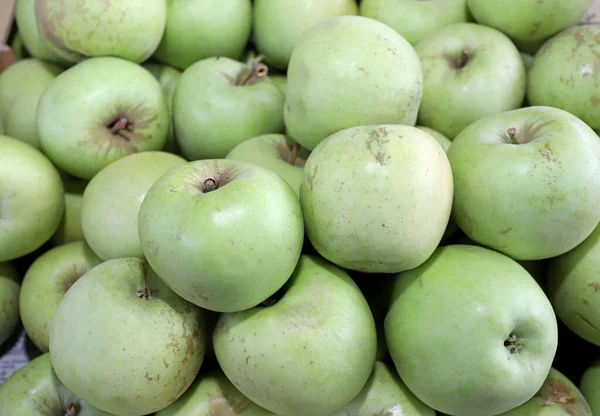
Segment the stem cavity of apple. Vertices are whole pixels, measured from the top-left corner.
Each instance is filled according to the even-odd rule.
[[[260,55],[255,58],[250,66],[250,69],[242,71],[239,75],[236,84],[238,86],[244,86],[256,81],[261,78],[265,77],[268,73],[268,69],[267,65],[263,64],[262,61],[264,59],[264,55]]]
[[[219,188],[218,187],[218,181],[213,178],[206,178],[202,183],[202,193],[206,193],[214,191]]]
[[[520,352],[525,344],[525,341],[521,338],[515,335],[516,334],[511,334],[504,342],[504,346],[508,349],[511,354],[515,354],[520,353]]]
[[[291,149],[291,153],[289,159],[288,158],[288,163],[293,166],[295,166],[296,158],[297,160],[298,153],[300,149],[300,145],[298,143],[294,143]]]
[[[118,135],[122,137],[128,141],[132,141],[132,132],[134,127],[132,122],[130,122],[127,118],[123,117],[119,117],[108,125],[109,131],[114,135]]]
[[[512,127],[507,130],[507,131],[511,144],[519,144],[516,137],[516,128]]]
[[[68,407],[64,416],[76,416],[78,412],[78,409],[75,403],[70,403]]]
[[[461,69],[465,67],[469,61],[469,52],[466,48],[461,51],[461,53],[456,62],[456,67],[457,69]]]

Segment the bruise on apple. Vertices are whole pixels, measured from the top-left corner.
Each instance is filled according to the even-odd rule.
[[[48,39],[54,46],[63,51],[72,52],[55,34],[56,28],[53,21],[56,20],[57,23],[62,24],[66,16],[66,13],[64,9],[55,10],[54,15],[50,15],[50,12],[46,0],[35,0],[35,19],[38,24],[38,27],[46,39]],[[64,6],[59,1],[56,6]]]
[[[541,407],[559,406],[563,408],[568,415],[575,416],[591,416],[592,414],[586,402],[578,398],[577,395],[573,394],[571,387],[563,381],[550,375],[542,387],[535,396]]]

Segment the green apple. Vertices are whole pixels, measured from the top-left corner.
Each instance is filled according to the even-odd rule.
[[[239,391],[227,378],[218,367],[201,373],[192,385],[181,398],[166,408],[156,413],[156,416],[197,416],[201,415],[214,416],[275,416],[275,414],[259,407],[244,396]]]
[[[504,253],[518,260],[535,260],[558,256],[574,248],[590,235],[600,220],[600,189],[596,185],[600,179],[600,139],[584,122],[567,112],[559,109],[539,106],[520,109],[489,116],[470,125],[455,138],[448,154],[454,177],[454,196],[453,217],[463,232],[476,242]]]
[[[284,96],[285,97],[287,86],[287,77],[284,75],[271,75],[270,78],[273,84],[275,84],[280,90]]]
[[[165,29],[167,13],[167,5],[165,0],[116,0],[87,2],[83,4],[78,0],[35,0],[35,16],[39,32],[58,49],[78,54],[84,57],[105,56],[112,56],[139,63],[144,61],[152,55],[160,43]]]
[[[526,1],[518,0],[467,0],[467,5],[474,18],[481,24],[495,28],[506,34],[524,51],[534,53],[547,38],[579,22],[593,2],[593,0],[572,0],[536,1],[530,0]]]
[[[314,149],[306,161],[300,195],[307,235],[315,249],[328,260],[344,268],[367,272],[394,273],[417,267],[431,255],[440,242],[449,220],[452,204],[453,185],[451,168],[443,148],[432,136],[414,127],[401,125],[381,125],[348,128],[331,135]]]
[[[122,258],[105,262],[91,269],[73,284],[62,299],[50,326],[50,354],[52,365],[58,377],[66,387],[87,402],[107,412],[130,416],[140,416],[160,410],[176,400],[186,391],[197,375],[204,358],[205,344],[202,310],[180,298],[162,282],[144,260],[135,258]]]
[[[175,93],[173,107],[176,138],[183,154],[189,160],[224,158],[238,144],[257,135],[284,132],[283,115],[284,96],[278,87],[272,84],[268,78],[266,66],[257,62],[250,65],[224,57],[216,57],[198,61],[184,71]]]
[[[11,375],[5,383],[0,386],[0,414],[8,416],[57,416],[110,416],[112,415],[93,407],[76,396],[63,385],[57,377],[52,367],[49,354],[42,354]]]
[[[251,32],[252,16],[252,5],[250,0],[167,0],[168,7],[166,25],[164,35],[153,57],[177,68],[184,70],[196,62],[211,57],[227,57],[233,59],[238,59],[246,46]]]
[[[439,0],[425,1],[403,0],[362,0],[360,6],[360,15],[380,21],[394,29],[414,46],[424,37],[450,24],[469,21],[470,17],[465,0]]]
[[[473,23],[455,23],[438,30],[427,36],[414,47],[421,60],[424,83],[423,96],[418,117],[418,124],[432,128],[452,139],[471,123],[492,114],[519,108],[523,102],[526,90],[526,70],[518,50],[507,36],[497,30]]]
[[[593,362],[584,372],[581,379],[579,387],[580,390],[590,407],[593,415],[600,414],[600,359]]]
[[[348,405],[334,413],[330,416],[436,416],[435,411],[421,402],[406,386],[398,376],[395,370],[391,370],[385,363],[377,361],[369,378],[359,395],[354,398]]]
[[[402,36],[381,22],[358,16],[338,16],[326,20],[318,24],[303,35],[294,48],[287,73],[286,102],[284,110],[284,120],[289,135],[303,146],[310,150],[331,134],[343,129],[361,125],[398,124],[415,125],[422,95],[423,81],[420,61],[414,49]]]
[[[185,299],[203,308],[219,312],[232,312],[247,309],[260,303],[280,289],[293,273],[301,252],[304,234],[302,214],[299,201],[292,188],[277,174],[253,164],[230,160],[202,160],[184,164],[170,170],[155,182],[146,195],[139,211],[139,234],[143,252],[155,271],[169,287]]]
[[[288,137],[282,134],[266,134],[245,141],[239,144],[228,153],[227,159],[250,162],[274,172],[280,176],[295,190],[297,195],[299,195],[299,190],[303,177],[303,168],[309,153],[306,149],[302,148],[296,143]]]
[[[593,129],[600,129],[600,25],[589,24],[573,27],[565,30],[547,41],[534,58],[533,65],[529,73],[528,84],[528,100],[531,105],[541,105],[559,108],[567,111],[583,120]]]
[[[158,178],[171,169],[186,162],[185,159],[171,153],[155,151],[132,154],[116,161],[102,169],[89,183],[84,192],[81,211],[82,230],[86,241],[94,252],[104,261],[111,259],[123,257],[144,257],[138,232],[138,214],[146,193]]]
[[[0,314],[0,346],[14,333],[20,321],[19,306],[20,278],[15,268],[11,263],[5,262],[0,262],[0,311],[3,311]]]
[[[213,340],[217,360],[228,379],[249,399],[260,406],[279,415],[319,416],[331,413],[343,407],[359,394],[371,374],[375,360],[377,336],[374,321],[367,302],[358,287],[343,270],[318,257],[302,256],[293,275],[282,291],[262,304],[245,311],[221,315],[214,333]]]
[[[22,141],[4,136],[0,136],[0,262],[16,259],[32,252],[40,247],[51,238],[59,226],[64,210],[64,191],[61,179],[57,171],[50,161],[39,151]]]
[[[557,322],[551,305],[541,288],[523,267],[505,255],[482,247],[465,245],[451,245],[440,248],[421,266],[398,275],[393,289],[394,299],[385,320],[385,331],[388,348],[399,375],[413,393],[426,404],[438,411],[453,415],[468,416],[496,415],[522,405],[539,391],[550,370],[557,348]]]
[[[50,323],[55,314],[58,307],[65,294],[74,283],[89,270],[102,262],[82,240],[55,247],[47,251],[35,260],[28,269],[23,279],[19,300],[20,315],[25,329],[29,337],[38,349],[43,352],[48,352]]]
[[[17,60],[21,60],[26,59],[32,57],[27,50],[22,37],[18,29],[15,33],[11,42],[11,48]]]
[[[534,60],[534,56],[531,54],[524,52],[520,52],[521,58],[528,74],[531,69],[533,65]]]
[[[48,87],[41,97],[37,110],[37,126],[41,149],[59,168],[72,175],[84,179],[90,179],[103,168],[112,162],[132,153],[162,149],[166,141],[169,127],[169,113],[167,101],[159,83],[152,74],[137,64],[115,57],[89,58],[61,73]]]
[[[265,56],[266,62],[273,67],[284,70],[288,67],[293,49],[304,34],[320,22],[336,16],[347,15],[356,15],[358,11],[356,0],[327,0],[323,1],[303,0],[255,0],[253,14],[253,39],[258,51]]]
[[[0,118],[3,118],[3,123],[6,135],[26,142],[39,149],[38,135],[36,125],[36,109],[41,96],[48,86],[62,71],[60,67],[33,58],[29,58],[17,62],[0,73]]]
[[[81,211],[83,199],[83,194],[88,181],[73,177],[63,172],[59,172],[62,178],[65,195],[65,206],[64,213],[58,228],[50,240],[51,244],[55,246],[71,242],[84,240],[81,217]]]
[[[528,401],[522,405],[500,415],[503,416],[593,416],[594,414],[583,395],[573,383],[564,375],[552,367],[541,389]]]

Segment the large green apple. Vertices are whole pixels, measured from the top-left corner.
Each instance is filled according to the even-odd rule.
[[[65,294],[74,283],[89,270],[102,262],[82,240],[55,247],[47,251],[35,260],[28,269],[23,279],[19,300],[19,308],[23,325],[29,337],[40,351],[48,353],[50,323],[55,314],[58,307]]]
[[[305,220],[306,233],[315,249],[325,258],[344,268],[368,272],[393,273],[411,269],[423,263],[433,252],[440,242],[449,220],[452,204],[453,185],[451,168],[443,148],[432,136],[414,127],[401,125],[381,125],[348,128],[331,135],[314,149],[308,158],[304,168],[304,176],[300,188],[300,199]]]
[[[421,60],[424,83],[423,96],[418,117],[418,123],[434,129],[452,139],[471,123],[492,114],[519,108],[524,100],[526,89],[526,70],[519,52],[507,36],[494,29],[473,23],[455,23],[433,32],[418,43],[415,48]]]
[[[64,191],[61,179],[57,171],[50,161],[39,151],[22,141],[4,136],[0,136],[0,261],[12,260],[30,253],[43,245],[56,231],[62,218],[64,210]]]
[[[71,242],[84,240],[81,217],[81,212],[83,200],[83,193],[89,181],[73,177],[60,171],[65,194],[65,204],[64,213],[58,228],[50,240],[53,246],[60,245]]]
[[[138,214],[146,193],[158,178],[171,169],[186,162],[185,159],[171,153],[155,151],[138,153],[127,156],[112,163],[99,172],[89,183],[84,192],[81,211],[82,228],[85,239],[95,253],[104,261],[115,258],[126,257],[144,257],[138,233]]]
[[[301,37],[294,48],[287,73],[286,102],[284,110],[284,119],[289,135],[309,150],[314,149],[318,143],[337,131],[355,126],[383,124],[415,124],[422,95],[423,81],[420,61],[414,49],[402,36],[381,22],[358,16],[338,16],[319,23]]]
[[[551,1],[535,0],[467,0],[468,7],[474,18],[480,23],[497,29],[508,35],[520,49],[533,54],[547,38],[577,23],[584,15],[594,0],[555,0]]]
[[[343,270],[318,257],[302,256],[292,277],[279,294],[263,303],[249,310],[221,315],[213,336],[216,357],[227,378],[247,397],[255,403],[277,414],[289,416],[322,416],[342,408],[358,395],[370,376],[375,360],[377,338],[374,321],[367,302],[358,287]]]
[[[301,252],[304,234],[302,213],[298,199],[292,188],[277,174],[253,164],[230,160],[202,160],[184,164],[170,170],[155,182],[146,195],[139,212],[139,234],[144,254],[158,275],[180,296],[201,307],[219,312],[233,312],[250,308],[265,300],[283,286],[293,272]]]
[[[567,111],[583,120],[594,129],[600,129],[600,25],[589,24],[573,27],[565,30],[547,41],[535,56],[528,80],[528,100],[531,105],[541,105],[559,108]]]
[[[466,0],[433,0],[425,1],[403,0],[362,0],[360,4],[360,15],[380,21],[394,29],[413,45],[417,44],[421,39],[437,30],[454,23],[470,21]]]
[[[82,2],[78,0],[35,0],[35,16],[39,32],[58,49],[79,54],[83,56],[111,56],[126,59],[137,63],[145,61],[153,54],[162,38],[166,23],[167,5],[165,0],[119,0]]]
[[[90,405],[76,396],[63,385],[57,377],[52,367],[49,354],[43,354],[12,374],[4,384],[0,386],[0,414],[9,416],[112,416]]]
[[[238,59],[246,46],[251,32],[252,16],[252,5],[250,0],[167,0],[168,7],[166,25],[163,37],[154,55],[156,59],[183,70],[200,60],[212,57],[227,57],[233,59]]]
[[[15,268],[11,263],[5,262],[0,262],[0,311],[3,311],[0,314],[0,346],[14,333],[20,321],[19,308],[20,278]]]
[[[300,185],[303,179],[303,168],[309,152],[300,146],[288,137],[282,134],[266,134],[242,142],[229,152],[227,159],[250,162],[272,171],[276,173],[284,179],[295,191],[298,196]]]
[[[173,106],[176,138],[183,154],[189,160],[224,158],[237,144],[261,134],[284,132],[283,115],[284,96],[277,86],[271,83],[266,73],[268,69],[257,61],[250,65],[224,57],[214,57],[197,62],[184,71],[175,93]]]
[[[358,11],[356,0],[322,0],[317,2],[312,0],[255,0],[253,14],[253,39],[258,51],[265,56],[266,62],[273,67],[284,70],[288,67],[294,47],[304,34],[320,22],[336,16],[345,15],[356,15]]]
[[[600,414],[600,359],[593,362],[583,373],[580,383],[579,388],[589,405],[594,416]]]
[[[160,410],[176,400],[186,391],[197,375],[204,358],[205,344],[202,310],[182,299],[166,287],[144,260],[135,258],[122,258],[105,262],[91,269],[73,284],[62,299],[50,326],[50,355],[53,367],[62,383],[79,397],[102,410],[122,416],[140,416]]]
[[[557,348],[557,322],[551,305],[541,288],[523,267],[505,255],[482,247],[465,245],[452,245],[439,248],[423,265],[398,275],[393,289],[394,299],[385,320],[385,331],[388,348],[399,375],[413,393],[428,406],[445,413],[458,416],[491,416],[510,410],[526,402],[539,391],[550,370]]]
[[[29,58],[15,63],[0,73],[0,116],[3,120],[5,135],[24,141],[39,149],[38,135],[36,125],[36,110],[40,98],[48,86],[62,70],[60,67],[33,58]]]
[[[108,164],[129,154],[145,151],[162,149],[166,141],[169,128],[169,115],[168,104],[159,82],[143,67],[122,59],[111,57],[89,58],[60,74],[48,87],[40,99],[37,111],[37,126],[41,148],[58,167],[77,178],[90,179]]]
[[[504,253],[518,260],[534,260],[558,256],[574,248],[590,235],[600,220],[600,188],[596,186],[600,179],[600,139],[584,122],[563,110],[547,107],[528,107],[489,116],[470,125],[455,138],[448,154],[454,177],[454,196],[453,217],[463,232],[476,242]]]

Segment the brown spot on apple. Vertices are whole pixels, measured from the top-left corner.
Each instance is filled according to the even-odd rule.
[[[308,182],[311,190],[313,189],[313,183],[315,178],[317,174],[318,168],[320,166],[316,165],[313,171],[313,172],[307,179]]]
[[[532,28],[529,32],[530,35],[533,35],[537,33],[541,27],[541,23],[539,22],[535,22],[537,23],[534,23]]]
[[[588,286],[592,288],[594,291],[595,292],[600,292],[600,282],[593,282],[588,284]]]
[[[386,127],[381,127],[371,131],[369,134],[369,139],[367,142],[367,148],[373,156],[379,165],[386,165],[390,158],[387,154],[385,150],[385,145],[390,141],[387,137],[388,133]]]
[[[554,378],[549,377],[535,396],[541,400],[541,407],[559,406],[563,407],[569,415],[577,416],[577,409],[573,408],[577,402],[576,398],[571,393],[571,389],[564,381]]]
[[[511,231],[514,229],[511,227],[508,228],[500,232],[500,234],[505,235],[506,235]]]
[[[590,103],[595,107],[596,107],[600,106],[600,96],[596,95],[592,95],[590,98]]]

